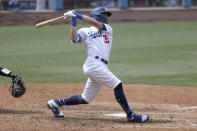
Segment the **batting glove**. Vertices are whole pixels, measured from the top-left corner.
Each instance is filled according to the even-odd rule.
[[[76,17],[75,11],[76,12],[75,10],[70,10],[72,11],[69,11],[65,13],[64,14],[64,18],[66,19],[74,17]]]

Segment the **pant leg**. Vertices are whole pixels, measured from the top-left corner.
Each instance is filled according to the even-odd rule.
[[[110,70],[109,71],[107,67],[106,69],[102,69],[97,72],[97,76],[93,78],[94,80],[94,78],[97,79],[97,82],[102,84],[103,85],[110,87],[114,89],[120,82],[121,84],[121,82]]]
[[[101,85],[99,84],[95,81],[89,78],[88,79],[86,83],[86,84],[83,94],[82,92],[82,97],[86,102],[90,103],[95,97],[99,92],[101,88]]]
[[[84,67],[84,72],[88,77],[89,78],[92,80],[93,80],[101,85],[104,85],[110,87],[114,89],[120,82],[121,84],[121,81],[109,70],[106,66],[98,65],[92,68],[90,67],[91,68],[86,68],[86,64]]]

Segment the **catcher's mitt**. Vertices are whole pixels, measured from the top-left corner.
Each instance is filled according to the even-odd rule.
[[[18,76],[17,76],[13,78],[12,81],[12,86],[10,88],[10,92],[13,97],[18,98],[22,96],[26,91],[26,87],[24,86],[24,82],[22,78]]]

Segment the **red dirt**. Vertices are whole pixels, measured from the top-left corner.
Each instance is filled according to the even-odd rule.
[[[178,130],[176,131],[185,130],[197,130],[197,100],[196,102],[197,94],[197,87],[177,87],[173,86],[139,85],[124,85],[125,93],[130,106],[137,113],[148,113],[151,117],[149,122],[143,124],[133,123],[128,123],[124,117],[118,117],[106,116],[106,114],[124,113],[120,106],[116,102],[113,92],[113,90],[107,87],[103,87],[98,95],[93,102],[87,105],[71,106],[65,106],[60,109],[66,117],[62,119],[55,118],[50,110],[46,106],[47,101],[55,98],[59,99],[82,93],[85,84],[77,84],[59,83],[57,84],[26,84],[27,88],[26,94],[20,98],[13,98],[8,91],[9,84],[0,84],[1,91],[0,94],[1,99],[0,104],[0,129],[3,130],[64,130],[133,130],[146,130],[150,131],[155,130]]]

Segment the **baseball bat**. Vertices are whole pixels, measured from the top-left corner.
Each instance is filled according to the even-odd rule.
[[[58,17],[44,21],[37,24],[36,23],[36,28],[39,28],[50,24],[55,22],[64,18],[64,16],[59,16],[61,17]]]

